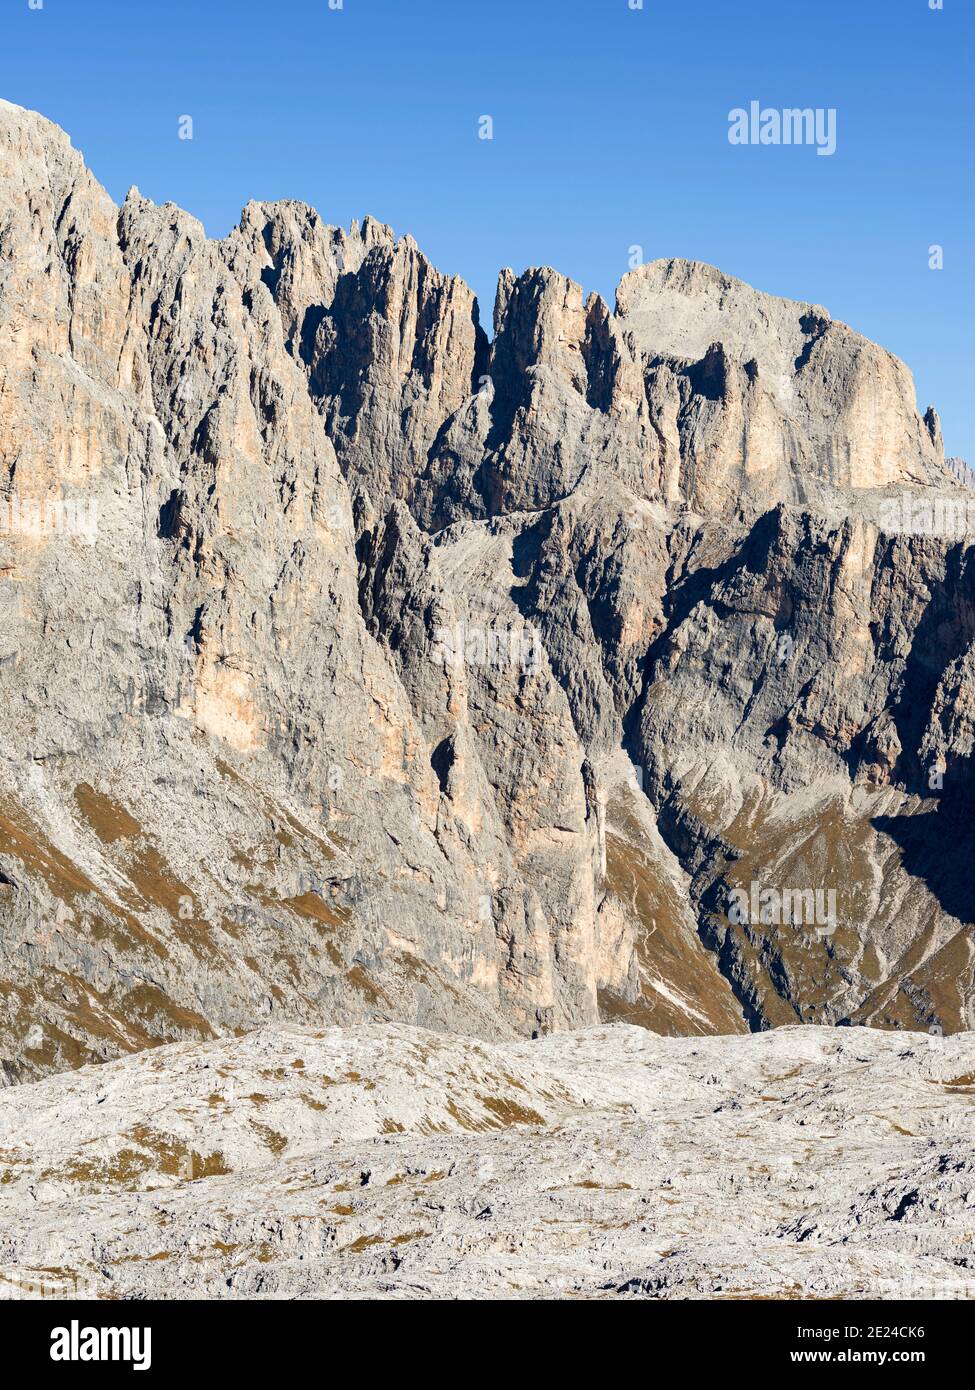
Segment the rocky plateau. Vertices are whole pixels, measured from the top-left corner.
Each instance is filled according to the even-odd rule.
[[[88,1299],[200,1298],[539,1299],[833,1299],[967,1300],[975,1296],[975,1159],[970,1142],[975,1089],[975,1038],[796,1026],[737,1037],[668,1038],[634,1026],[615,1025],[514,1043],[479,1043],[400,1025],[362,1025],[354,1029],[262,1029],[242,1039],[176,1044],[0,1092],[0,1131],[19,1137],[0,1154],[0,1296],[32,1291]]]

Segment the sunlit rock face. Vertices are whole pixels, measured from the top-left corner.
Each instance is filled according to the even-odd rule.
[[[214,242],[191,215],[131,192],[117,208],[55,125],[0,103],[0,697],[0,1060],[11,1084],[173,1041],[218,1039],[271,1023],[318,1027],[388,1021],[501,1042],[626,1020],[666,1034],[727,1034],[795,1021],[954,1031],[971,1025],[970,766],[975,725],[975,606],[964,478],[945,467],[936,414],[919,417],[907,368],[816,306],[775,299],[694,262],[652,262],[624,278],[614,310],[550,268],[501,273],[490,341],[471,291],[373,218],[344,232],[299,203],[249,203],[231,236]]]

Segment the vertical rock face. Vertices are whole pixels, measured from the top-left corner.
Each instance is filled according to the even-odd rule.
[[[410,237],[396,243],[390,240],[369,250],[357,271],[341,275],[333,301],[319,323],[309,357],[311,388],[331,435],[339,439],[346,473],[371,496],[383,501],[411,495],[418,459],[425,458],[433,447],[442,424],[470,398],[478,359],[485,346],[473,295],[461,281],[443,276],[430,265]]]
[[[656,261],[627,274],[619,287],[617,311],[635,346],[652,362],[666,363],[681,384],[681,407],[677,422],[684,495],[703,510],[730,504],[744,491],[768,500],[813,501],[821,485],[854,489],[939,482],[943,475],[943,448],[917,414],[910,375],[902,362],[834,319],[820,306],[797,303],[763,294],[698,262]]]
[[[4,1052],[12,1078],[165,1038],[250,1025],[264,1017],[402,1017],[478,1033],[534,1032],[598,1019],[593,822],[582,773],[585,754],[541,646],[527,648],[528,664],[490,646],[502,623],[503,597],[456,591],[407,510],[386,512],[405,485],[402,460],[424,455],[444,415],[470,394],[477,335],[471,294],[373,221],[342,237],[296,206],[250,208],[226,243],[209,242],[194,218],[131,193],[117,210],[58,130],[8,106],[0,123],[9,170],[3,186],[3,478],[12,505],[82,498],[94,522],[90,533],[14,527],[3,534],[6,662],[0,672],[10,723],[3,780]],[[446,659],[442,635],[458,625],[487,637],[487,655]],[[440,590],[449,593],[439,613],[417,605]],[[359,573],[356,539],[375,567]],[[509,601],[508,615],[526,642],[525,623]],[[357,534],[353,506],[375,523]]]
[[[60,131],[37,115],[0,103],[0,605],[0,693],[8,723],[0,769],[0,1055],[10,1081],[171,1040],[281,1021],[343,1023],[379,1018],[492,1037],[553,1031],[622,1016],[663,1032],[725,1032],[796,1019],[963,1027],[972,1004],[970,908],[962,867],[973,737],[970,548],[965,535],[897,534],[890,511],[968,498],[943,461],[937,416],[918,417],[907,368],[815,307],[773,299],[692,262],[654,262],[623,280],[615,313],[551,269],[501,274],[490,343],[470,290],[372,218],[344,233],[299,203],[249,204],[229,238],[212,242],[190,215],[131,193],[117,209]],[[727,915],[733,889],[749,885],[849,892],[831,933]],[[950,826],[958,853],[935,855]]]

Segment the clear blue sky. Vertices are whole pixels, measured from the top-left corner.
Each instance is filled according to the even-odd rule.
[[[414,237],[435,263],[472,283],[489,327],[498,269],[549,263],[611,300],[634,243],[645,255],[700,258],[771,292],[816,302],[905,358],[915,374],[921,408],[933,402],[942,413],[947,449],[975,461],[973,202],[975,0],[946,0],[938,13],[924,0],[648,0],[635,12],[626,0],[345,0],[340,11],[319,0],[49,0],[37,11],[23,0],[0,0],[0,96],[40,110],[66,128],[99,178],[118,200],[132,182],[155,201],[174,200],[202,219],[211,235],[225,235],[249,198],[295,197],[313,203],[328,221],[345,225],[368,212]],[[735,148],[727,142],[728,112],[755,99],[770,107],[836,107],[838,150],[831,159],[802,147]],[[944,246],[945,270],[928,269],[928,246]],[[478,116],[494,117],[494,140],[477,139]],[[194,140],[177,139],[178,117],[194,118]]]

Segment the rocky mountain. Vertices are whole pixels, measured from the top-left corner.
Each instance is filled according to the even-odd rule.
[[[953,475],[969,489],[975,487],[975,471],[965,459],[956,456],[947,458],[945,462],[948,469]]]
[[[499,1044],[623,1019],[662,1034],[726,1034],[799,1022],[952,1031],[971,1028],[975,975],[968,869],[975,701],[975,582],[965,488],[946,466],[936,412],[919,416],[905,365],[816,306],[775,299],[694,262],[654,261],[624,277],[614,309],[549,268],[501,274],[489,340],[470,289],[371,218],[343,232],[300,203],[250,204],[226,240],[210,240],[190,214],[130,193],[118,208],[57,126],[0,102],[0,689],[6,734],[0,758],[0,1058],[9,1084],[183,1040],[199,1045],[265,1026],[410,1025]]]

